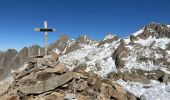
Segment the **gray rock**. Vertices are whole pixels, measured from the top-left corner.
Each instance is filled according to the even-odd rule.
[[[165,74],[163,78],[163,83],[168,84],[169,81],[170,83],[170,75],[169,74]]]
[[[55,66],[56,67],[51,68],[47,68],[43,71],[48,72],[58,74],[62,74],[68,72],[70,70],[63,64],[60,63]]]
[[[70,40],[68,36],[64,35],[61,35],[59,39],[53,43],[51,44],[50,44],[48,48],[52,50],[57,48],[59,50],[62,52],[64,51],[67,46],[68,41]]]
[[[143,95],[141,95],[140,98],[140,100],[146,100],[145,96]]]
[[[0,79],[4,78],[9,74],[11,69],[10,64],[13,59],[17,54],[17,51],[13,49],[8,49],[10,50],[5,51],[7,52],[1,53],[0,58]]]
[[[126,58],[128,55],[130,51],[126,46],[127,45],[123,43],[125,42],[122,42],[113,53],[112,56],[113,60],[115,60],[115,64],[117,68],[123,68],[125,65],[125,60],[124,62],[123,58]]]
[[[61,75],[54,76],[52,77],[47,80],[43,81],[38,81],[36,84],[32,85],[20,85],[19,90],[20,91],[23,93],[28,94],[38,94],[49,91],[50,90],[52,90],[66,83],[74,78],[74,73],[68,72],[70,73],[68,73]]]
[[[48,54],[49,55],[47,55],[42,58],[51,62],[54,62],[58,60],[58,55],[55,51],[51,50],[50,50]]]

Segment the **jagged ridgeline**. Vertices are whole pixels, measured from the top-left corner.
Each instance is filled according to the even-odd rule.
[[[6,51],[1,53],[0,56],[0,79],[2,79],[6,77],[10,74],[12,70],[15,70],[19,68],[25,63],[27,58],[33,56],[37,56],[39,52],[40,49],[42,54],[43,54],[43,50],[40,46],[36,45],[34,45],[30,47],[24,47],[21,51],[17,52],[16,50],[12,49],[10,49]]]
[[[57,40],[53,43],[49,45],[49,50],[53,50],[57,53],[59,57],[58,62],[64,64],[65,67],[69,69],[69,71],[81,70],[81,74],[85,73],[89,74],[86,77],[90,75],[95,74],[103,80],[102,78],[109,79],[109,81],[118,83],[131,92],[135,94],[135,96],[143,98],[150,99],[170,98],[170,94],[168,88],[168,82],[170,82],[170,25],[154,23],[151,23],[141,28],[139,31],[138,31],[125,38],[121,38],[115,35],[111,34],[106,36],[103,40],[99,41],[92,40],[85,36],[81,36],[74,40],[65,35],[63,35]],[[36,46],[31,47],[25,48],[18,52],[15,50],[9,50],[5,52],[0,52],[0,63],[1,79],[7,77],[12,77],[11,72],[16,73],[17,69],[24,68],[22,65],[29,59],[26,58],[38,55],[39,48],[43,55],[43,48]],[[139,84],[137,83],[131,83],[131,85],[127,82],[139,82],[141,83],[139,87],[143,90],[139,91],[140,92],[133,90],[133,84]],[[55,77],[56,73],[50,72],[51,74],[43,74],[45,78],[49,79],[49,83],[51,77]],[[160,93],[156,91],[153,92],[155,88],[159,89],[164,93]],[[148,93],[142,91],[152,91],[153,97]],[[68,82],[74,83],[73,79],[78,79],[74,77]],[[143,87],[141,85],[142,84],[148,84],[147,88],[143,88],[147,85],[142,85]],[[72,87],[68,84],[65,86],[70,88]],[[109,96],[109,100],[110,99],[115,97]],[[34,76],[40,76],[42,75],[36,74]],[[88,82],[85,78],[83,81]],[[101,94],[97,90],[95,92]],[[85,93],[89,93],[89,91],[85,91]],[[164,94],[158,96],[156,94]],[[94,86],[89,86],[91,89]],[[74,97],[76,95],[70,94]],[[34,68],[35,67],[37,63],[35,63]],[[42,69],[40,70],[45,70],[46,68]],[[32,77],[35,79],[38,77]],[[17,80],[23,80],[21,78]],[[154,87],[156,83],[157,87]],[[64,92],[64,98],[66,95]],[[126,100],[124,99],[118,99],[121,100]],[[58,95],[63,95],[62,93]],[[67,73],[66,71],[64,75]],[[41,76],[37,80],[40,78],[41,80]],[[106,84],[105,82],[102,84]]]

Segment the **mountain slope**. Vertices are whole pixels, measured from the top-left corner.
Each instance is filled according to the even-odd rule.
[[[170,42],[169,32],[170,28],[169,25],[158,24],[156,23],[152,23],[144,27],[135,33],[126,38],[120,39],[114,39],[115,36],[107,36],[100,42],[96,44],[91,45],[87,45],[80,49],[67,54],[60,57],[60,60],[68,66],[71,70],[77,67],[79,67],[83,69],[87,72],[93,72],[103,77],[112,78],[110,79],[118,80],[123,79],[123,81],[127,82],[127,85],[122,85],[126,87],[128,85],[128,81],[135,82],[141,82],[140,86],[146,86],[141,83],[148,84],[157,84],[158,88],[162,86],[164,87],[161,91],[165,93],[160,96],[158,94],[153,94],[153,96],[149,95],[148,96],[145,92],[144,93],[139,95],[143,95],[147,97],[147,99],[152,99],[150,98],[158,99],[163,96],[165,100],[170,97],[166,96],[166,95],[170,94],[166,88],[167,87],[169,87],[168,82],[170,82],[170,50],[169,52]],[[150,88],[147,90],[144,88],[140,88],[140,89],[148,91],[154,92],[156,87],[154,88]],[[108,41],[112,38],[111,42],[103,42],[102,44],[102,41]],[[152,80],[156,80],[156,83],[152,83],[151,79]],[[162,84],[168,84],[166,85],[160,85]],[[134,92],[129,89],[129,91]],[[129,87],[131,87],[130,85],[129,83]],[[111,38],[106,38],[109,37]]]

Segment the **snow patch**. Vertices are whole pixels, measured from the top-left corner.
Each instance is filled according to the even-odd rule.
[[[116,36],[114,35],[110,34],[106,36],[103,40],[104,41],[110,39],[112,39]]]
[[[145,28],[141,29],[138,31],[132,34],[135,36],[139,35],[139,34],[143,33],[144,29]]]
[[[137,43],[144,45],[142,46],[150,46],[154,41],[154,45],[152,46],[157,47],[164,49],[166,49],[166,46],[169,42],[170,44],[170,39],[168,38],[154,39],[156,38],[150,38],[146,39],[140,39],[137,41],[134,42]]]
[[[170,54],[170,50],[165,51],[169,54]]]
[[[61,53],[61,51],[60,50],[56,48],[55,51],[57,54]]]
[[[145,96],[146,100],[169,100],[170,96],[170,83],[167,85],[166,85],[163,83],[161,83],[157,81],[151,80],[149,84],[143,84],[139,82],[126,82],[122,80],[119,80],[115,82],[121,85],[127,90],[133,93],[135,96],[140,97],[141,95]]]
[[[169,72],[167,68],[162,68],[164,67],[160,68],[160,70],[164,71],[165,73],[170,74],[170,70]]]
[[[170,25],[167,25],[168,28],[170,28]]]
[[[131,43],[130,38],[131,37],[127,37],[123,39],[126,44],[128,44],[130,41]]]

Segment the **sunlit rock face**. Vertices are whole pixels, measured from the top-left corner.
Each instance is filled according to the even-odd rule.
[[[1,72],[0,75],[1,73],[0,78],[1,79],[7,77],[7,76],[11,74],[9,73],[13,70],[20,68],[20,66],[24,64],[27,58],[28,57],[35,56],[39,55],[39,51],[40,51],[40,55],[44,54],[43,53],[43,49],[40,46],[36,45],[29,47],[24,47],[21,51],[17,52],[16,50],[12,49],[7,50],[7,51],[1,54],[0,59],[0,65],[2,74]]]
[[[168,25],[155,23],[152,23],[148,24],[148,25],[144,27],[144,29],[143,33],[139,34],[138,37],[140,37],[142,39],[152,38],[150,37],[158,39],[163,38],[170,38],[170,27]]]

